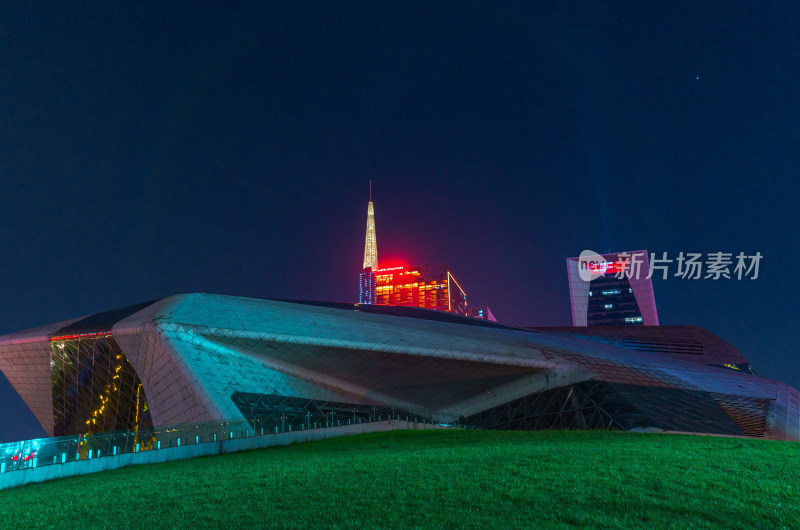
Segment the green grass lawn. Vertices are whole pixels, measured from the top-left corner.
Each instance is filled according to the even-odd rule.
[[[371,528],[424,527],[446,528],[561,527],[649,527],[800,528],[800,444],[713,437],[583,431],[520,432],[457,430],[377,433],[278,448],[123,469],[0,491],[1,524],[22,528],[34,526],[79,527],[172,527],[189,529],[197,527],[318,527]]]

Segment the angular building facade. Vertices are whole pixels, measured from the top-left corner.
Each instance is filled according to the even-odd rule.
[[[590,274],[580,269],[588,264],[579,257],[567,258],[566,262],[570,292],[573,322],[573,326],[636,325],[655,326],[659,325],[652,283],[649,273],[649,265],[648,254],[646,250],[601,255],[603,267],[592,269]]]
[[[469,426],[497,429],[581,428],[693,432],[794,440],[800,437],[800,393],[788,385],[755,375],[741,352],[709,332],[693,327],[605,327],[520,329],[444,312],[409,307],[268,300],[204,294],[185,294],[0,337],[0,368],[50,435],[143,429],[152,426],[226,419],[299,426],[339,417],[425,415],[429,417],[458,417]]]

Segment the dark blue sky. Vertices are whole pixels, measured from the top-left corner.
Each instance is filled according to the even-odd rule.
[[[0,6],[0,334],[182,292],[200,292],[354,302],[363,252],[368,180],[373,179],[380,260],[449,264],[474,305],[489,305],[501,321],[522,325],[569,325],[571,320],[564,259],[586,248],[601,251],[645,248],[657,252],[761,252],[764,257],[757,281],[656,279],[654,286],[661,324],[696,324],[739,346],[760,374],[800,386],[794,265],[800,261],[797,243],[800,160],[800,10],[797,4],[738,2],[584,2],[485,5],[457,2],[401,2],[389,7],[371,2],[202,5],[32,3]],[[6,380],[0,376],[0,440],[36,436],[43,432]]]

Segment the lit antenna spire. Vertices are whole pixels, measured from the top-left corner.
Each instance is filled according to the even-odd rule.
[[[365,269],[369,267],[374,271],[378,268],[377,247],[373,204],[371,196],[371,179],[370,181],[370,199],[368,205],[368,212],[365,244],[363,268]]]

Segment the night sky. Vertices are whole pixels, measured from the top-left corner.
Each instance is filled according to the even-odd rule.
[[[800,155],[800,8],[797,3],[724,2],[553,2],[490,3],[426,2],[291,2],[271,4],[131,3],[5,3],[0,15],[0,334],[184,292],[354,302],[362,260],[369,182],[372,178],[380,263],[448,264],[466,291],[470,305],[488,305],[501,322],[519,325],[571,325],[565,258],[589,248],[598,252],[645,249],[677,258],[678,252],[762,252],[758,280],[653,280],[661,324],[698,324],[741,348],[759,374],[800,386],[796,281]],[[6,380],[0,374],[0,441],[40,436],[44,432]]]

